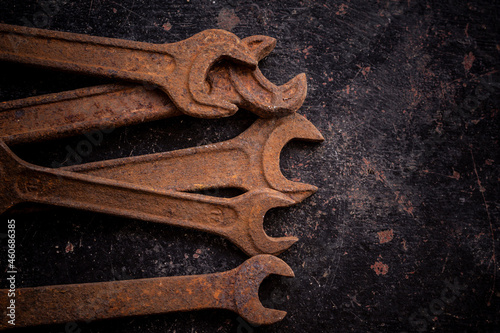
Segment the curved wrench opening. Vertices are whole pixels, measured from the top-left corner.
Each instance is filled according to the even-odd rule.
[[[238,110],[238,106],[228,98],[222,98],[209,95],[210,88],[207,83],[208,74],[216,62],[224,59],[228,59],[235,64],[252,70],[256,69],[258,62],[255,57],[241,40],[233,34],[223,30],[214,30],[216,29],[201,33],[214,34],[209,39],[205,38],[202,42],[206,43],[197,54],[191,64],[188,80],[188,85],[190,93],[195,101],[201,105],[192,104],[188,109],[189,115],[197,117],[213,118],[231,116]]]
[[[294,277],[294,272],[284,261],[276,257],[269,255],[260,255],[249,259],[242,264],[239,269],[235,284],[235,300],[238,313],[248,322],[255,325],[268,325],[282,320],[285,316],[287,312],[280,310],[265,308],[260,301],[258,294],[261,282],[267,277],[272,274],[280,275],[288,277]]]
[[[307,81],[304,73],[298,75],[286,83],[280,86],[275,85],[264,76],[258,67],[253,70],[239,66],[233,66],[230,66],[230,75],[231,81],[234,85],[236,90],[243,98],[242,107],[251,111],[263,118],[277,116],[281,116],[292,113],[299,109],[302,105],[307,95]],[[264,36],[251,36],[242,40],[254,53],[255,57],[260,61],[271,52],[275,45],[276,41],[270,37]]]
[[[211,100],[230,99],[235,104],[254,113],[263,118],[282,116],[293,113],[300,108],[305,99],[307,91],[307,83],[305,74],[300,74],[285,84],[278,86],[269,81],[261,72],[258,67],[252,68],[248,66],[239,66],[234,61],[223,64],[214,63],[205,80],[198,76],[198,82],[203,82],[203,86],[200,86],[200,98]],[[270,37],[257,35],[245,38],[240,41],[258,62],[271,52],[276,44],[276,40]]]
[[[267,235],[264,229],[264,219],[266,212],[272,208],[281,207],[286,207],[294,204],[295,202],[285,195],[276,191],[268,189],[252,191],[233,199],[235,206],[241,207],[241,215],[245,217],[246,223],[236,224],[233,229],[238,231],[233,233],[229,230],[231,240],[246,253],[251,256],[262,254],[269,254],[278,255],[286,250],[299,240],[295,236],[275,237],[271,237]]]
[[[261,119],[256,122],[255,126],[250,128],[244,133],[249,138],[254,135],[251,131],[255,128],[268,132],[260,154],[261,156],[263,175],[269,187],[275,190],[287,194],[294,202],[299,202],[313,194],[317,191],[317,187],[313,185],[289,180],[282,174],[280,166],[280,155],[285,145],[292,140],[295,139],[312,142],[319,142],[324,141],[324,138],[317,128],[304,117],[296,113],[285,117],[276,119],[274,123],[267,122]],[[264,127],[268,127],[267,131]]]

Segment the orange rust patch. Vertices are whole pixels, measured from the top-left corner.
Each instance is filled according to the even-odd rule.
[[[338,12],[337,10],[336,15],[345,15],[347,12],[348,5],[346,4],[341,4],[339,7]]]
[[[390,230],[381,231],[377,233],[378,235],[380,244],[386,243],[391,241],[393,239],[394,235],[393,229],[388,229]]]
[[[374,270],[377,275],[386,275],[388,272],[389,266],[385,264],[384,264],[380,261],[378,261],[374,263],[376,264],[370,266],[370,268]]]
[[[469,52],[469,54],[464,56],[464,60],[463,63],[465,71],[467,71],[468,72],[471,68],[475,59],[475,57],[472,52]]]

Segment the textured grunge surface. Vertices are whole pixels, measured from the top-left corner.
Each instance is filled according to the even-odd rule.
[[[31,1],[2,0],[0,22],[4,23],[155,43],[176,42],[208,28],[228,29],[240,38],[260,34],[278,38],[277,48],[259,64],[265,76],[278,85],[305,71],[308,78],[308,97],[299,112],[316,125],[327,140],[320,144],[295,142],[286,146],[281,155],[281,169],[288,178],[316,185],[320,191],[297,206],[270,210],[265,219],[266,231],[273,236],[293,235],[301,239],[280,257],[294,270],[296,278],[268,278],[260,289],[264,305],[289,312],[282,322],[268,327],[252,327],[232,312],[211,310],[22,329],[17,332],[291,332],[408,332],[420,331],[493,332],[500,328],[499,218],[500,166],[499,142],[500,38],[498,31],[500,7],[493,1],[357,1],[298,1],[255,3],[248,1],[149,1],[141,0]],[[139,221],[66,209],[24,205],[2,215],[0,238],[1,288],[6,288],[6,219],[16,218],[18,287],[105,281],[218,272],[235,268],[248,257],[230,242],[213,235]],[[229,118],[218,120],[191,119],[185,116],[117,129],[103,135],[102,142],[80,136],[43,143],[12,146],[13,151],[28,162],[51,167],[163,151],[221,141],[236,136],[252,124],[256,116],[244,110]],[[109,81],[0,62],[0,100],[7,100],[101,84]],[[212,192],[208,195],[230,195],[235,193]]]

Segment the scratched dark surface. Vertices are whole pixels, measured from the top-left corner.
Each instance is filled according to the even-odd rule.
[[[265,227],[270,236],[295,235],[301,240],[280,256],[295,270],[296,278],[270,278],[261,287],[261,299],[265,305],[289,311],[284,321],[268,327],[251,327],[231,312],[212,310],[23,329],[16,332],[405,332],[426,331],[451,332],[499,332],[500,279],[498,258],[500,173],[499,134],[500,47],[499,20],[500,6],[493,1],[309,1],[255,3],[248,1],[131,1],[90,0],[75,2],[58,0],[54,2],[3,0],[0,7],[0,22],[18,25],[34,25],[41,28],[157,43],[180,41],[207,28],[224,28],[242,37],[263,34],[278,38],[277,48],[259,65],[267,78],[280,85],[303,71],[308,76],[308,97],[299,112],[317,126],[327,140],[320,144],[291,143],[283,150],[280,164],[286,177],[320,186],[318,193],[294,207],[270,210],[265,219]],[[233,269],[247,257],[231,243],[213,235],[134,220],[72,210],[27,206],[1,216],[4,228],[9,217],[17,219],[18,261],[18,287],[91,282],[163,276],[209,273]],[[197,120],[184,117],[113,130],[83,162],[156,152],[220,141],[237,135],[252,123],[256,116],[244,111],[225,120]],[[0,63],[0,99],[6,100],[100,84],[108,81],[17,65]],[[11,148],[24,160],[49,167],[53,162],[66,163],[67,147],[76,147],[84,136]],[[6,237],[1,238],[2,287],[6,287]]]

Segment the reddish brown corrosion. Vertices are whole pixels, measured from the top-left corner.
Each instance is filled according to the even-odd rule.
[[[262,227],[264,213],[271,208],[295,204],[316,191],[314,186],[289,181],[279,172],[280,149],[294,137],[319,142],[324,138],[310,122],[293,112],[303,103],[306,91],[305,76],[300,76],[279,88],[265,79],[255,65],[274,48],[275,40],[264,36],[253,36],[240,41],[234,34],[210,29],[180,43],[157,45],[5,25],[0,24],[0,59],[40,65],[55,68],[157,84],[172,98],[173,104],[160,92],[133,85],[108,85],[2,103],[0,107],[0,137],[8,143],[26,142],[69,135],[101,126],[120,126],[142,121],[178,115],[182,112],[195,116],[212,117],[228,116],[215,106],[221,103],[232,110],[236,105],[245,106],[263,117],[291,115],[285,117],[260,120],[239,138],[218,144],[159,155],[149,155],[59,170],[37,167],[18,159],[5,144],[1,144],[2,169],[9,170],[9,176],[1,172],[0,212],[19,202],[36,202],[101,212],[148,221],[171,224],[216,233],[232,241],[249,255],[265,253],[279,254],[295,242],[295,237],[269,238]],[[235,187],[248,192],[235,198],[215,198],[182,191]],[[230,61],[224,65],[211,66],[222,57]],[[79,192],[72,191],[77,185]],[[173,177],[164,176],[171,172]]]
[[[0,213],[21,202],[35,202],[80,209],[196,229],[217,234],[228,239],[253,258],[231,271],[215,274],[26,288],[17,289],[16,306],[23,309],[15,318],[18,327],[212,308],[232,309],[253,325],[271,324],[282,319],[286,312],[264,308],[258,298],[259,285],[270,273],[293,276],[293,271],[282,261],[274,256],[289,248],[298,238],[294,237],[270,238],[263,229],[263,217],[270,208],[292,205],[303,200],[317,190],[316,186],[289,181],[280,173],[279,162],[281,148],[293,138],[319,142],[324,138],[311,123],[295,112],[302,104],[306,95],[306,79],[303,73],[281,87],[268,82],[256,65],[274,48],[276,40],[265,36],[252,36],[241,40],[233,34],[223,30],[207,30],[181,42],[159,45],[0,24],[0,59],[69,71],[127,80],[137,84],[112,84],[0,103]],[[248,109],[262,118],[235,139],[206,146],[56,169],[45,168],[29,164],[15,156],[7,145],[62,137],[101,128],[122,126],[185,114],[206,119],[233,115],[239,107]],[[214,188],[237,188],[246,192],[234,198],[217,198],[188,192]],[[5,310],[8,290],[0,290],[0,306]],[[2,323],[0,329],[8,328]]]
[[[144,87],[139,85],[124,85],[112,84],[28,98],[0,103],[0,135],[7,144],[14,144],[39,141],[84,133],[101,128],[117,127],[176,116],[182,114],[171,102],[166,95],[156,90],[148,90]]]
[[[296,202],[300,202],[318,190],[315,186],[291,181],[285,178],[282,174],[279,167],[279,156],[284,145],[292,139],[298,139],[319,142],[324,139],[311,122],[295,113],[287,117],[266,119],[259,119],[248,129],[237,137],[224,142],[168,152],[131,157],[64,167],[59,170],[72,171],[103,178],[150,186],[159,189],[164,189],[180,191],[192,191],[219,188],[238,188],[246,191],[259,190],[267,188],[282,192]]]
[[[298,239],[294,237],[270,238],[263,230],[263,216],[271,208],[291,205],[304,199],[316,191],[314,186],[290,181],[284,178],[279,168],[279,157],[281,149],[290,139],[297,138],[320,142],[322,137],[315,127],[303,117],[295,113],[286,117],[259,120],[238,138],[217,144],[166,153],[112,160],[65,169],[50,169],[29,164],[16,157],[4,143],[0,143],[0,169],[9,170],[8,174],[1,172],[0,213],[20,202],[35,202],[87,210],[207,231],[227,238],[251,256],[259,254],[279,254],[291,246]],[[179,191],[198,188],[237,187],[249,191],[235,198],[219,198]],[[183,178],[179,173],[184,171],[191,176]],[[167,175],[169,170],[175,174],[171,179]]]
[[[274,323],[283,319],[287,312],[263,307],[258,296],[260,283],[271,274],[275,274],[290,277],[294,276],[292,269],[282,260],[270,255],[260,255],[251,258],[235,269],[225,272],[202,275],[168,277],[93,283],[48,286],[29,288],[20,288],[16,290],[16,307],[23,310],[16,312],[16,327],[21,327],[81,321],[86,321],[133,316],[205,309],[225,309],[233,311],[253,325],[265,325]],[[0,304],[1,312],[5,318],[9,299],[7,295],[8,289],[0,290]],[[12,327],[3,319],[0,323],[0,330]]]
[[[282,86],[276,86],[267,80],[257,68],[257,63],[274,48],[276,41],[268,36],[253,36],[241,40],[233,34],[222,30],[207,30],[183,41],[170,44],[152,44],[0,24],[0,60],[24,63],[74,72],[103,76],[156,85],[168,95],[175,106],[167,105],[164,96],[158,96],[159,92],[142,88],[123,88],[111,87],[83,89],[73,92],[45,96],[0,104],[0,111],[10,111],[2,118],[19,122],[25,121],[24,128],[52,128],[46,135],[57,134],[57,127],[64,131],[66,126],[74,126],[74,122],[66,120],[63,124],[45,119],[46,124],[40,125],[30,118],[23,120],[23,108],[28,107],[31,113],[51,101],[62,102],[72,112],[77,112],[77,108],[70,103],[78,103],[81,96],[92,102],[94,98],[113,108],[119,125],[134,122],[137,117],[128,120],[125,110],[130,107],[123,101],[137,95],[131,106],[132,110],[138,109],[144,114],[151,102],[152,108],[150,118],[167,117],[181,112],[195,117],[214,118],[229,116],[235,113],[239,107],[247,108],[262,117],[280,116],[295,112],[302,104],[307,92],[305,75],[301,74]],[[89,106],[86,123],[76,125],[81,129],[87,130],[109,118],[109,114],[101,114],[99,104]],[[220,71],[210,70],[220,59],[227,59],[229,63]],[[0,133],[12,135],[9,125],[3,124]],[[34,133],[35,137],[41,138],[40,133]],[[168,110],[161,110],[165,105]]]

